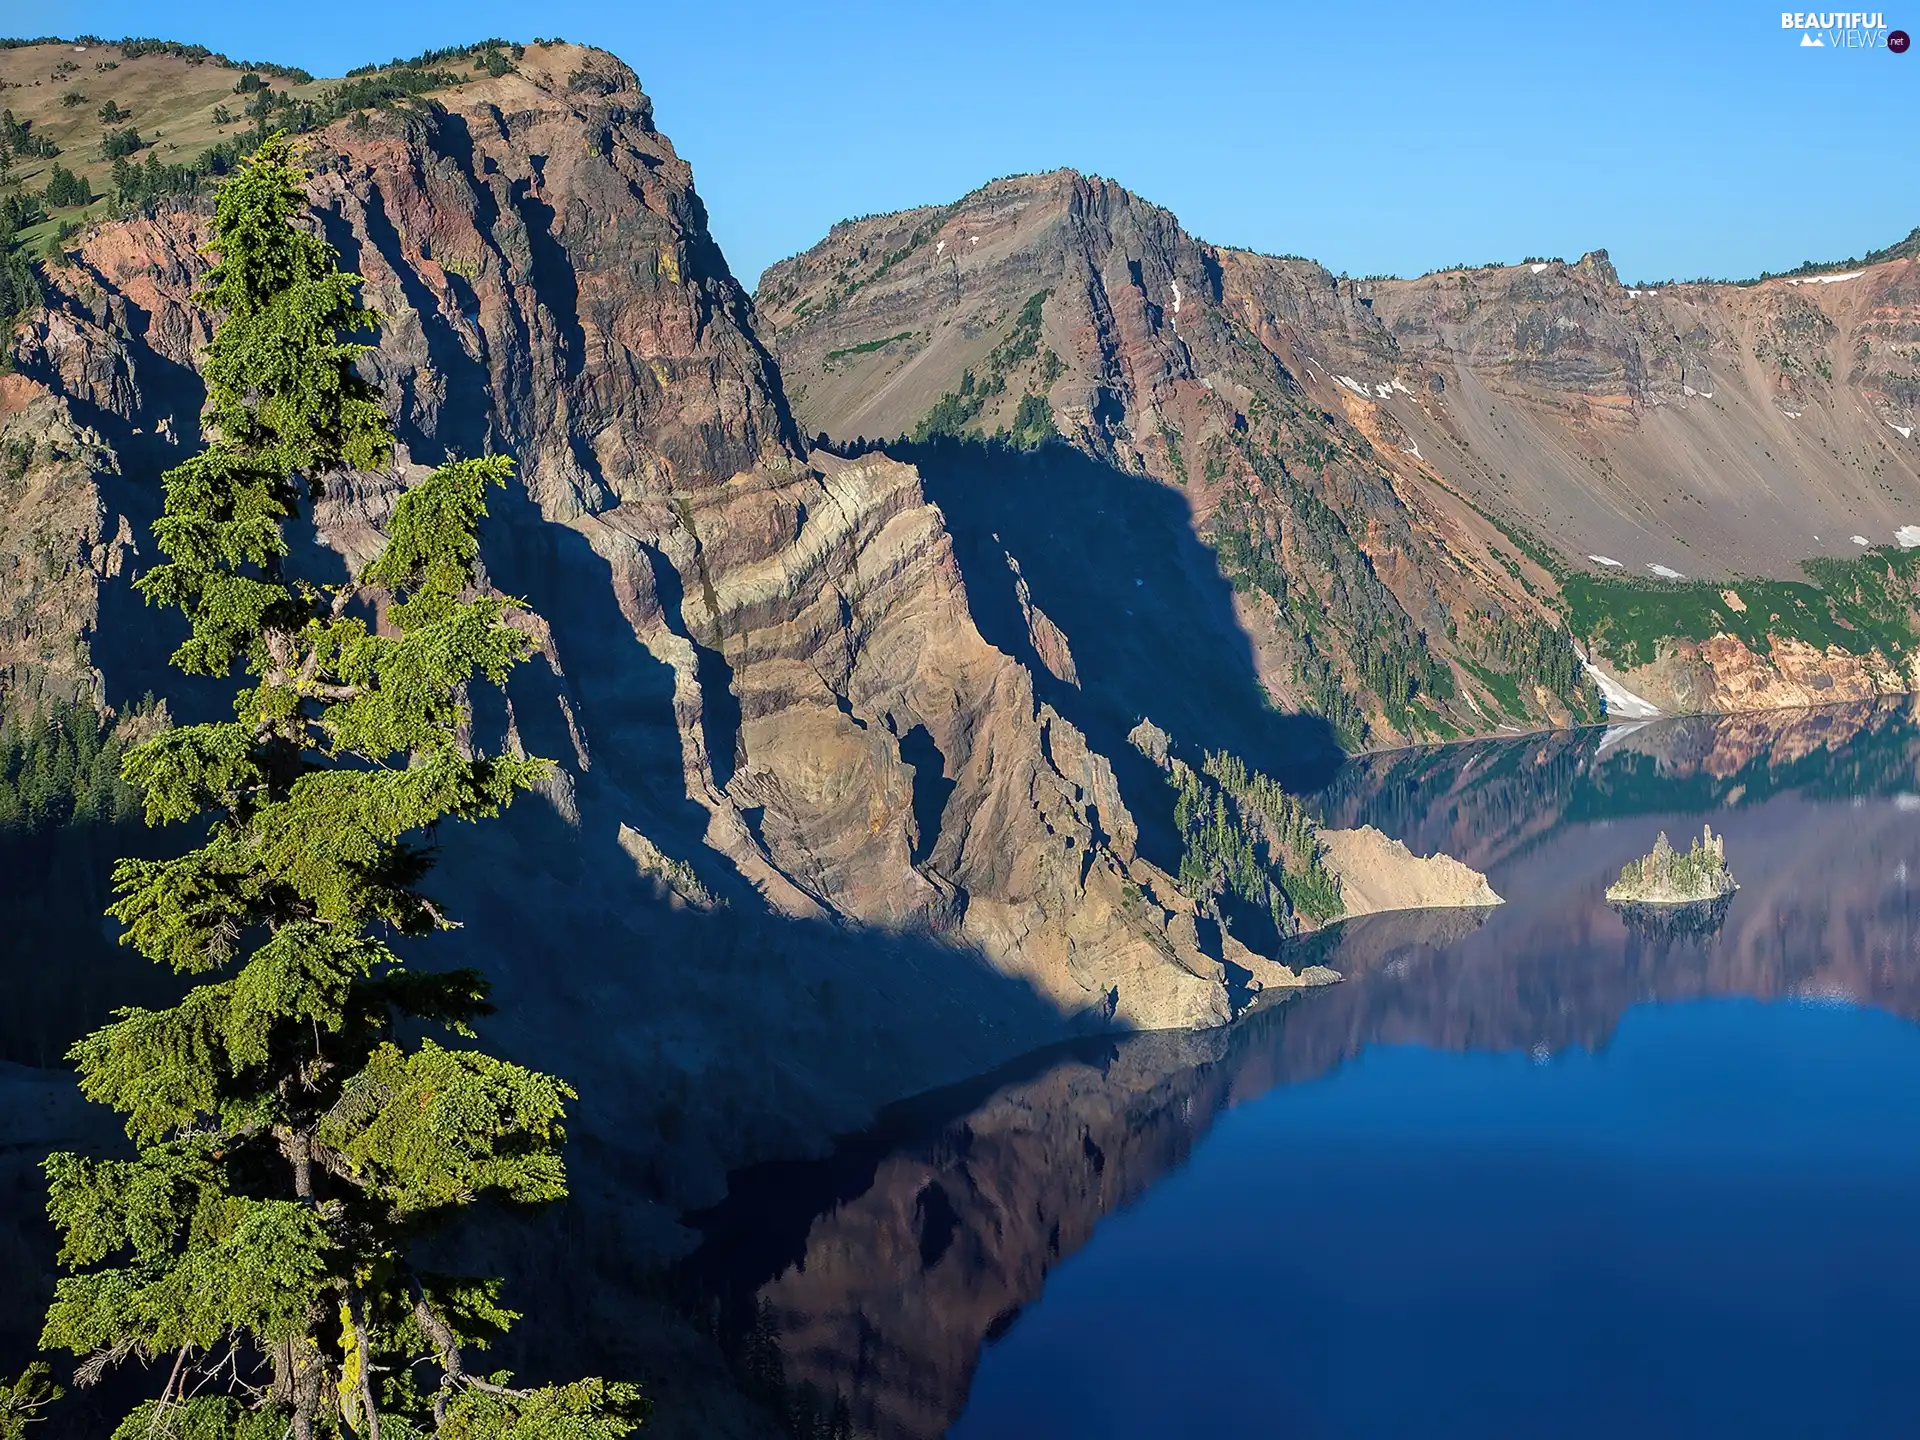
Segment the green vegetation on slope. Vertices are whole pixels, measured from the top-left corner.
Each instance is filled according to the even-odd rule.
[[[1412,706],[1417,696],[1451,700],[1456,688],[1450,670],[1430,652],[1425,636],[1380,579],[1339,516],[1282,461],[1242,441],[1242,452],[1263,484],[1260,496],[1244,484],[1229,490],[1216,509],[1208,537],[1229,583],[1238,591],[1257,591],[1273,603],[1276,625],[1295,636],[1298,647],[1292,679],[1314,711],[1329,722],[1343,747],[1363,748],[1372,732],[1369,698],[1400,733],[1415,733]],[[1288,553],[1282,556],[1281,534],[1289,539]]]
[[[1903,666],[1920,632],[1920,551],[1880,548],[1852,557],[1821,558],[1804,562],[1808,582],[1740,579],[1725,581],[1670,581],[1568,572],[1560,581],[1572,629],[1587,640],[1595,653],[1626,669],[1653,662],[1661,639],[1703,641],[1722,633],[1736,637],[1757,654],[1767,655],[1771,637],[1800,641],[1824,651],[1830,647],[1863,658],[1877,654],[1893,667]]]
[[[874,353],[900,341],[912,339],[914,332],[909,330],[885,337],[829,351],[823,357],[823,362],[831,362],[837,359]]]
[[[127,746],[115,719],[78,704],[54,704],[26,717],[9,712],[0,728],[0,831],[10,836],[35,836],[60,827],[125,824],[139,817],[139,793],[121,776],[121,759]]]
[[[978,428],[974,425],[987,406],[1007,391],[1009,379],[1023,366],[1037,359],[1039,392],[1025,392],[1018,405],[1011,428],[999,430],[997,437],[1023,448],[1031,448],[1057,434],[1045,393],[1065,369],[1059,357],[1041,343],[1042,309],[1052,291],[1044,289],[1030,297],[1017,315],[1007,336],[988,355],[983,376],[978,376],[970,369],[964,371],[959,389],[941,396],[914,429],[912,438],[917,444],[935,436],[962,436]]]
[[[1279,935],[1297,934],[1301,919],[1318,926],[1345,913],[1337,877],[1325,867],[1317,830],[1303,805],[1268,776],[1252,771],[1236,756],[1209,752],[1200,771],[1177,759],[1171,761],[1171,782],[1176,791],[1175,818],[1184,845],[1177,878],[1183,891],[1205,905],[1229,894],[1268,912]]]
[[[68,57],[54,67],[54,81],[87,86],[66,91],[57,114],[78,109],[102,128],[82,146],[68,133],[64,163],[62,147],[42,132],[47,121],[0,111],[0,331],[39,303],[41,291],[31,262],[54,256],[86,221],[134,213],[158,203],[205,193],[272,134],[313,132],[341,118],[391,108],[476,77],[444,66],[462,62],[474,72],[502,75],[525,50],[496,40],[443,50],[381,68],[362,67],[338,83],[318,86],[304,69],[262,64],[242,66],[202,47],[151,40],[124,40],[115,45],[86,36],[88,68]],[[162,158],[154,126],[119,102],[130,97],[116,90],[129,75],[118,60],[95,59],[111,50],[127,61],[155,55],[241,73],[219,105],[172,100],[192,113],[169,114],[165,128],[178,158]],[[197,88],[205,100],[217,92],[204,83]]]
[[[23,713],[10,704],[0,731],[0,969],[9,1003],[0,1014],[0,1061],[39,1066],[56,1066],[69,1044],[105,1019],[112,1005],[167,999],[172,985],[120,951],[102,925],[114,856],[152,847],[140,819],[140,795],[120,774],[129,731],[137,736],[151,729],[151,719],[138,710],[132,718],[102,715],[84,704],[56,703]]]

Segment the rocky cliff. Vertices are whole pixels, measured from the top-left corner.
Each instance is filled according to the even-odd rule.
[[[313,223],[338,247],[382,322],[368,365],[395,416],[400,448],[393,472],[337,477],[298,545],[319,572],[338,574],[368,558],[397,493],[427,465],[488,449],[517,457],[518,480],[483,536],[489,583],[528,602],[541,658],[478,723],[560,764],[545,796],[490,833],[444,836],[450,899],[469,927],[447,946],[487,965],[516,1021],[511,1042],[582,1083],[597,1128],[647,1192],[671,1203],[713,1195],[726,1165],[816,1140],[877,1104],[1078,1030],[1219,1025],[1255,991],[1301,978],[1238,945],[1172,877],[1181,860],[1168,785],[1123,738],[1168,664],[1226,659],[1206,685],[1255,689],[1224,621],[1209,652],[1084,627],[1073,604],[1054,602],[1071,635],[1028,599],[1007,555],[985,604],[974,588],[977,531],[957,529],[915,466],[878,454],[846,459],[804,441],[744,293],[709,236],[699,195],[631,71],[608,55],[554,42],[491,68],[456,56],[427,99],[365,106],[306,136]],[[81,229],[40,270],[46,302],[17,325],[0,398],[8,695],[83,694],[117,707],[153,689],[187,716],[227,702],[168,670],[169,617],[141,607],[129,586],[149,557],[158,473],[197,445],[206,201],[187,196]],[[1256,729],[1217,735],[1194,709],[1176,742],[1326,758],[1269,711]],[[1074,655],[1109,686],[1106,707],[1075,711]],[[146,67],[185,61],[127,50],[110,76],[140,92]],[[1188,585],[1217,603],[1225,584],[1188,554]],[[594,1023],[614,1026],[605,1046],[573,1043]]]
[[[813,249],[766,271],[757,300],[803,425],[841,442],[957,431],[1032,446],[1053,431],[1094,461],[1172,489],[1186,527],[1220,558],[1267,690],[1368,742],[1561,721],[1596,703],[1565,641],[1647,710],[1725,710],[1810,703],[1907,688],[1916,617],[1909,546],[1920,539],[1920,244],[1908,241],[1858,266],[1748,284],[1622,285],[1606,255],[1451,270],[1409,280],[1349,280],[1312,262],[1208,245],[1185,234],[1173,216],[1107,181],[1064,171],[996,181],[954,203],[839,225]],[[1766,612],[1733,611],[1716,594],[1733,577],[1764,581]]]

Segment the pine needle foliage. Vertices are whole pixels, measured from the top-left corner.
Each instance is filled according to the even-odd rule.
[[[1178,874],[1181,888],[1202,903],[1217,908],[1218,898],[1229,894],[1268,910],[1279,936],[1297,934],[1302,921],[1318,926],[1346,913],[1338,877],[1326,866],[1320,833],[1302,804],[1266,775],[1250,770],[1240,759],[1225,752],[1208,752],[1199,771],[1175,758],[1169,778],[1176,792],[1175,819],[1184,845]]]
[[[85,1095],[124,1114],[133,1159],[52,1155],[45,1164],[63,1268],[41,1346],[78,1355],[80,1384],[129,1359],[168,1378],[115,1435],[182,1440],[398,1440],[614,1440],[637,1427],[645,1406],[634,1387],[593,1380],[533,1388],[467,1369],[466,1358],[513,1322],[494,1280],[434,1274],[415,1263],[422,1242],[479,1200],[530,1205],[564,1197],[565,1083],[485,1054],[417,1037],[436,1028],[458,1046],[490,1007],[478,973],[409,971],[388,944],[453,925],[422,890],[439,824],[489,818],[542,775],[543,760],[481,753],[469,744],[471,687],[501,681],[530,648],[513,608],[479,584],[477,527],[511,462],[494,456],[445,464],[400,496],[384,551],[355,579],[330,587],[292,573],[284,528],[335,474],[389,463],[389,422],[355,365],[373,321],[330,247],[302,224],[305,176],[278,140],[232,174],[219,191],[206,302],[219,320],[205,360],[209,446],[163,476],[166,507],[154,530],[163,561],[137,582],[148,601],[182,609],[191,632],[172,658],[187,673],[244,677],[231,721],[174,727],[128,751],[123,768],[151,823],[194,825],[204,842],[176,859],[119,861],[111,913],[143,956],[200,981],[170,1010],[128,1009],[72,1049]]]

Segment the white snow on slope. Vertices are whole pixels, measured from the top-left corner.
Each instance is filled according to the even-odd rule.
[[[1608,718],[1618,715],[1631,719],[1646,719],[1660,714],[1659,709],[1650,702],[1628,690],[1618,681],[1587,661],[1582,660],[1583,667],[1601,691]]]
[[[1903,548],[1910,549],[1920,547],[1920,526],[1908,525],[1899,528],[1894,535],[1895,542]]]
[[[1670,579],[1681,579],[1685,578],[1681,572],[1659,563],[1649,563],[1647,567],[1652,573],[1661,578]]]
[[[1177,317],[1180,312],[1182,299],[1177,279],[1171,281],[1171,290],[1173,302],[1172,309],[1173,315]]]
[[[1864,274],[1864,270],[1840,274],[1815,276],[1790,279],[1786,282],[1791,285],[1836,283],[1856,278]]]
[[[1869,540],[1864,536],[1855,534],[1850,537],[1851,542],[1862,547],[1866,547],[1870,545]]]
[[[1335,376],[1336,381],[1353,393],[1364,398],[1373,399],[1372,391],[1363,383],[1347,375],[1342,374]]]
[[[1908,426],[1900,426],[1888,421],[1887,424],[1889,428],[1894,430],[1904,439],[1911,439],[1914,432],[1914,427]]]
[[[942,254],[947,246],[947,242],[943,239],[938,242],[936,248],[936,259]]]
[[[1537,274],[1542,273],[1548,266],[1543,263],[1533,263],[1529,268],[1533,274]]]
[[[1622,562],[1604,555],[1592,554],[1586,558],[1605,567],[1616,568],[1622,568]]]

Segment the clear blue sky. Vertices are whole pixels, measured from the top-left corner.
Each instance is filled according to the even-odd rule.
[[[156,34],[336,75],[351,65],[478,37],[552,35],[603,46],[629,62],[655,100],[659,124],[692,163],[717,236],[744,281],[851,215],[953,199],[995,175],[1067,165],[1107,175],[1173,210],[1192,233],[1216,242],[1312,256],[1338,271],[1413,273],[1450,263],[1609,249],[1625,279],[1749,274],[1884,246],[1920,224],[1920,48],[1901,55],[1800,48],[1766,4],[1287,4],[1223,0],[1204,7],[1135,3],[699,0],[689,3],[416,4],[344,0],[217,4],[175,0],[0,0],[0,33]],[[1920,0],[1879,0],[1890,23],[1920,35]]]

